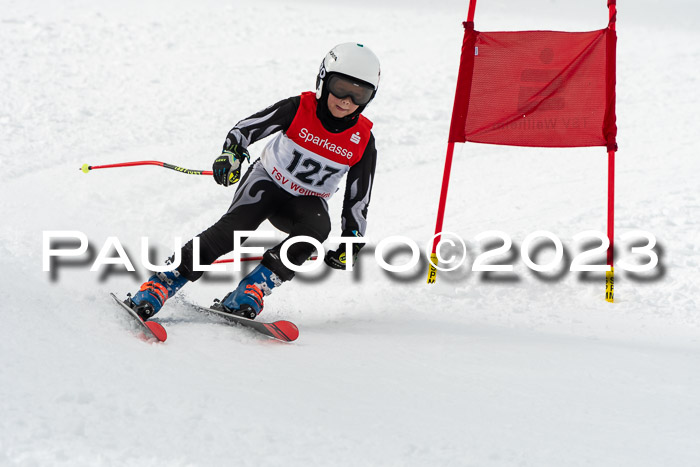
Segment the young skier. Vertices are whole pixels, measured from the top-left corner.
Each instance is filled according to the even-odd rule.
[[[327,201],[337,190],[343,175],[347,176],[342,215],[342,237],[360,237],[364,235],[376,161],[376,151],[371,122],[361,114],[376,94],[380,76],[379,61],[372,51],[359,43],[343,43],[331,49],[322,61],[316,81],[316,91],[285,99],[241,121],[229,132],[221,155],[212,163],[215,182],[227,187],[238,182],[243,161],[249,159],[248,146],[261,139],[274,134],[259,158],[252,163],[241,180],[230,207],[220,220],[199,235],[199,264],[208,265],[233,250],[234,231],[254,231],[265,219],[289,235],[286,240],[299,236],[309,236],[323,243],[329,235],[331,227]],[[263,310],[263,297],[271,293],[272,289],[293,278],[294,272],[284,265],[280,257],[282,242],[264,253],[262,262],[239,283],[238,287],[224,297],[218,308],[224,311],[253,319]],[[199,279],[203,273],[193,268],[193,243],[191,239],[181,248],[181,263],[175,270],[153,274],[127,302],[145,321],[159,311],[165,302],[187,283]],[[298,242],[288,248],[287,257],[293,265],[302,265],[316,249],[310,243]],[[327,252],[324,259],[329,266],[338,269],[346,269],[346,248],[342,244],[337,250]],[[350,253],[356,258],[362,245],[353,243]]]

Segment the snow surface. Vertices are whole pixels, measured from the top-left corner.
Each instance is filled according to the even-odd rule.
[[[605,230],[606,156],[604,149],[547,150],[466,144],[457,149],[444,227],[468,240],[471,258],[465,266],[425,285],[425,260],[411,272],[390,275],[376,265],[372,252],[380,239],[405,234],[425,247],[433,231],[467,1],[364,1],[332,6],[327,2],[153,1],[94,2],[79,0],[25,2],[0,0],[0,197],[3,219],[0,229],[0,466],[209,466],[230,465],[349,466],[700,466],[700,272],[697,133],[699,35],[697,5],[691,1],[619,2],[618,98],[619,152],[617,157],[616,230],[618,258],[635,258],[619,239],[626,232],[643,229],[657,236],[660,265],[648,274],[616,273],[616,304],[605,303],[601,273],[535,276],[517,256],[518,247],[529,232],[548,229],[562,239],[570,259],[578,251],[572,237],[583,230]],[[366,113],[374,121],[379,157],[366,247],[354,274],[324,269],[300,276],[268,297],[264,318],[296,321],[302,333],[296,344],[283,345],[195,314],[183,301],[171,301],[158,316],[170,335],[165,345],[137,340],[107,292],[132,293],[148,275],[139,262],[140,236],[149,236],[159,262],[173,249],[173,237],[190,238],[218,219],[234,193],[209,180],[152,167],[80,173],[77,167],[143,159],[162,160],[189,168],[208,169],[232,124],[269,104],[312,87],[319,62],[331,45],[352,40],[368,44],[383,61],[381,89]],[[606,25],[605,3],[556,0],[482,2],[477,6],[477,27],[483,30],[551,29],[592,30]],[[120,268],[91,272],[87,255],[48,273],[42,271],[42,231],[75,229],[88,235],[93,259],[109,236],[118,236],[139,271],[129,275]],[[483,275],[470,271],[477,233],[497,229],[515,241],[514,274]],[[204,304],[232,289],[241,276],[230,269],[183,289],[182,298]],[[331,200],[336,235],[342,198]],[[393,257],[397,263],[408,258],[402,250]]]

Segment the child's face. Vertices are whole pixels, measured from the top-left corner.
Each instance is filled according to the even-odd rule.
[[[338,98],[331,93],[329,93],[327,101],[329,110],[334,117],[338,118],[342,118],[346,116],[351,114],[357,110],[359,106],[353,103],[349,96],[348,97],[341,99]]]

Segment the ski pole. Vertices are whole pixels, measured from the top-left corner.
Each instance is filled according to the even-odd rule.
[[[185,174],[198,175],[212,175],[213,171],[197,170],[193,170],[184,168],[160,161],[136,161],[134,162],[129,162],[112,164],[92,166],[85,164],[79,169],[86,173],[92,170],[99,169],[125,167],[149,165],[153,165],[174,170]]]
[[[253,261],[260,261],[264,258],[261,256],[257,256],[259,257],[250,257],[240,258],[241,263],[242,262]],[[213,262],[212,264],[230,263],[234,262],[234,259],[230,258],[226,259],[220,259]]]
[[[258,256],[256,257],[249,257],[241,258],[240,260],[241,262],[252,261],[260,261],[264,258],[262,256]],[[213,264],[230,263],[234,262],[234,259],[230,258],[231,259],[222,259],[214,261]],[[315,256],[311,256],[308,260],[313,261],[311,260],[315,260],[318,258]]]

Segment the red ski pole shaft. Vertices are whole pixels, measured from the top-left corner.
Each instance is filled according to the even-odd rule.
[[[163,167],[186,174],[197,175],[212,175],[213,171],[197,170],[193,170],[184,168],[160,161],[136,161],[130,162],[92,166],[85,164],[79,169],[86,173],[92,170],[114,168],[151,165]]]
[[[256,257],[249,257],[241,258],[240,260],[241,262],[254,261],[260,261],[264,258],[262,256],[258,256]],[[235,261],[235,260],[231,258],[227,259],[223,259],[217,260],[212,264],[231,263]],[[315,260],[318,258],[315,256],[313,256],[308,259],[311,260]]]
[[[241,263],[242,262],[253,261],[260,261],[264,258],[261,256],[257,256],[259,257],[250,257],[240,258]],[[213,264],[229,263],[233,263],[235,260],[232,258],[229,258],[225,259],[220,259],[213,262]]]

